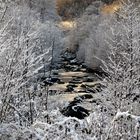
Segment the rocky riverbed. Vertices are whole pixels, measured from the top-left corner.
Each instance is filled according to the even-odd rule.
[[[101,77],[97,72],[87,68],[84,64],[78,63],[75,57],[75,55],[67,52],[62,56],[62,60],[58,67],[54,67],[51,72],[50,78],[43,81],[45,84],[45,82],[50,85],[48,90],[49,92],[49,102],[53,101],[53,102],[57,101],[58,102],[63,102],[64,106],[62,104],[62,108],[60,110],[61,113],[66,116],[76,117],[80,119],[82,119],[90,114],[90,111],[94,110],[93,109],[93,104],[97,104],[97,105],[101,103],[100,97],[101,95],[100,93],[105,87],[102,82]]]

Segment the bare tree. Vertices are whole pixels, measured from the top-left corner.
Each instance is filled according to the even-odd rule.
[[[138,107],[139,105],[139,90],[140,92],[139,83],[140,71],[139,67],[140,55],[139,56],[140,50],[140,33],[139,35],[140,29],[140,21],[138,7],[132,2],[127,2],[129,3],[124,3],[124,5],[120,11],[115,14],[117,14],[117,18],[115,17],[113,22],[111,24],[110,29],[106,34],[106,42],[108,46],[108,59],[106,63],[103,59],[100,61],[104,64],[105,68],[104,70],[108,73],[108,77],[106,79],[106,83],[108,91],[108,96],[107,98],[113,103],[111,103],[114,108],[114,114],[115,112],[116,114],[117,110],[124,111],[129,111],[133,114],[135,114],[139,115]],[[135,127],[136,123],[135,122],[132,118],[128,119],[128,122],[123,120],[123,116],[121,120],[120,118],[115,125],[114,132],[112,130],[112,138],[114,133],[116,133],[116,137],[119,139],[123,138],[126,139],[130,138],[133,139],[135,138]],[[131,136],[127,133],[128,129],[131,130],[128,132],[132,135]],[[126,123],[127,127],[124,127]]]

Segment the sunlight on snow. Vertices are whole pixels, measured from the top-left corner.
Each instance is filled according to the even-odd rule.
[[[121,2],[117,0],[118,1],[116,1],[111,4],[107,5],[105,4],[101,9],[102,14],[110,14],[115,12],[120,9],[121,5]],[[59,27],[65,29],[65,30],[69,30],[75,28],[77,24],[75,21],[70,21],[66,20],[68,21],[61,21],[58,25]]]
[[[59,23],[59,27],[66,29],[69,29],[67,30],[72,29],[76,27],[76,22],[74,21],[62,21]]]
[[[103,14],[111,14],[115,12],[120,9],[121,5],[121,3],[117,1],[118,2],[115,2],[109,5],[104,5],[102,9],[101,10]]]

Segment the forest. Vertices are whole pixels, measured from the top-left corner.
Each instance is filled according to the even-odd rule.
[[[0,0],[0,140],[140,140],[140,0]]]

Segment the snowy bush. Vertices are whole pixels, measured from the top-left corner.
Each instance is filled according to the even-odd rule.
[[[106,25],[102,26],[102,24],[106,18],[111,22],[111,17],[105,17],[101,15],[100,14],[100,6],[103,4],[100,2],[95,2],[87,8],[84,14],[77,22],[77,28],[72,31],[69,43],[70,49],[71,50],[76,52],[77,54],[77,59],[81,62],[85,62],[86,65],[91,68],[95,69],[100,67],[101,65],[101,61],[97,59],[97,57],[100,59],[106,59],[106,52],[105,38],[105,34],[108,30],[108,26],[110,25],[104,26]]]
[[[7,3],[3,3],[2,18],[0,32],[1,33],[0,40],[1,44],[0,45],[1,50],[0,51],[0,58],[1,56],[0,65],[0,82],[1,80],[0,87],[1,91],[0,102],[0,110],[1,122],[12,122],[18,116],[14,116],[16,111],[19,118],[21,117],[23,122],[25,121],[28,124],[32,123],[32,118],[28,118],[30,115],[34,117],[33,113],[37,113],[35,108],[36,108],[34,100],[36,94],[34,90],[39,86],[37,79],[41,76],[40,74],[43,73],[43,77],[44,76],[48,76],[48,72],[50,68],[50,63],[52,63],[52,58],[54,63],[59,60],[61,51],[62,44],[61,39],[61,32],[55,24],[55,23],[51,21],[47,21],[43,23],[33,15],[37,12],[32,10],[24,5],[21,6],[14,3],[7,5]],[[44,69],[46,74],[44,75]],[[19,119],[19,120],[21,124],[21,120]],[[32,108],[33,112],[31,112]]]

